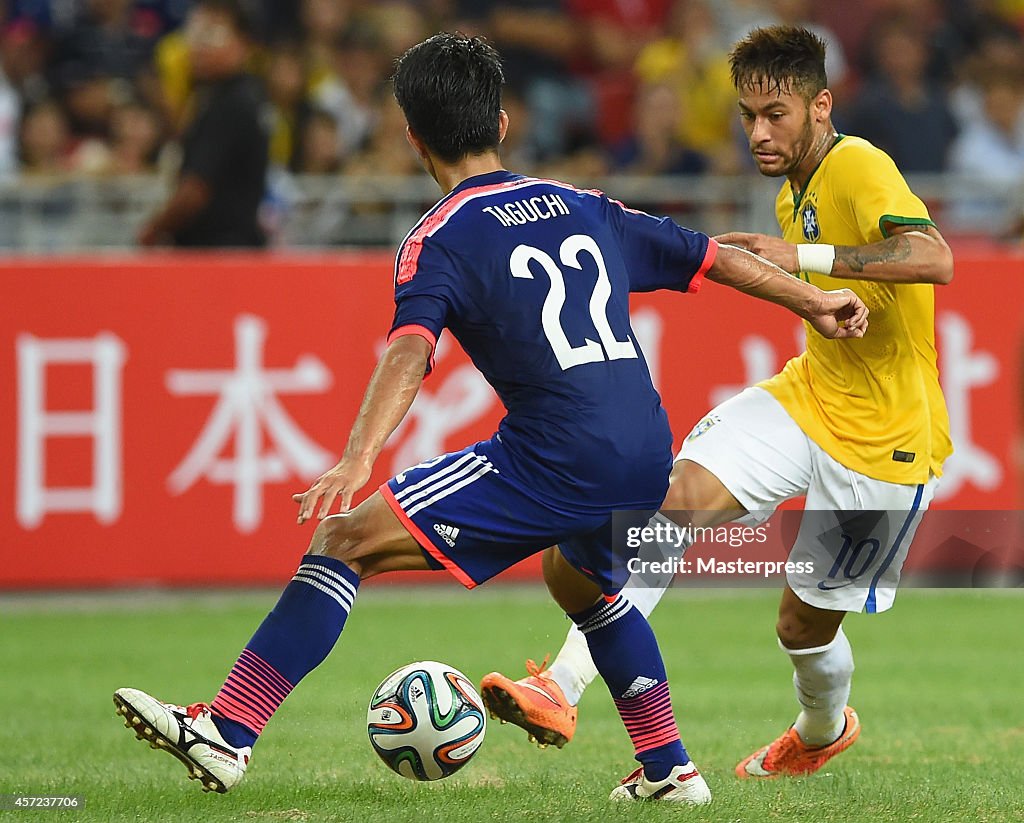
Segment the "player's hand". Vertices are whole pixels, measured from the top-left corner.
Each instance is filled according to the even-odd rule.
[[[790,273],[798,272],[798,262],[796,245],[779,238],[762,234],[738,232],[729,232],[715,237],[718,242],[722,244],[736,246],[751,252],[771,262]]]
[[[860,298],[852,291],[848,289],[821,292],[819,305],[806,318],[819,334],[829,339],[858,338],[863,337],[867,329],[869,310]]]
[[[343,513],[349,511],[354,494],[364,486],[370,477],[372,467],[360,461],[343,458],[336,466],[320,476],[305,493],[292,494],[292,498],[299,506],[297,522],[301,525],[311,518],[318,502],[322,500],[317,516],[322,521],[329,513],[336,500],[340,500],[339,511]]]

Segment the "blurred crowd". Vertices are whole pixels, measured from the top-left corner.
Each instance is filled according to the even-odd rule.
[[[487,35],[503,54],[507,73],[505,104],[512,121],[504,152],[507,165],[518,170],[579,179],[618,172],[638,175],[736,173],[749,169],[726,59],[731,44],[755,26],[781,22],[808,25],[829,42],[828,78],[836,100],[835,124],[886,149],[906,173],[953,171],[981,178],[1024,181],[1024,0],[547,0],[250,0],[256,43],[249,68],[265,84],[271,167],[281,172],[318,175],[407,174],[420,171],[404,140],[404,123],[388,86],[394,57],[429,34],[442,29]],[[150,175],[175,164],[176,148],[192,114],[195,81],[189,63],[189,0],[5,0],[0,46],[0,176]]]

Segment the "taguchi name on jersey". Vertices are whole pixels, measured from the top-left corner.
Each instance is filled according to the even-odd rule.
[[[546,194],[525,199],[513,201],[503,204],[496,204],[483,208],[482,211],[492,215],[505,227],[519,226],[532,222],[570,214],[569,208],[561,196],[557,194]]]

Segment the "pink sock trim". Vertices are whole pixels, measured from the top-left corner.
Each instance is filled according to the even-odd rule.
[[[257,735],[261,734],[270,718],[294,687],[273,666],[246,648],[239,657],[210,707],[213,714],[239,723],[253,731]]]
[[[668,683],[664,682],[645,692],[632,698],[619,698],[614,701],[634,745],[636,755],[680,740],[672,709]]]

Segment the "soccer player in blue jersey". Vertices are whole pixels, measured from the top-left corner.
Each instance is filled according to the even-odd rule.
[[[866,329],[867,309],[850,291],[823,292],[747,252],[627,207],[600,194],[504,171],[498,150],[509,120],[501,107],[502,68],[496,51],[479,39],[441,33],[410,49],[397,63],[394,92],[407,118],[409,142],[445,194],[402,241],[395,267],[395,316],[387,347],[371,379],[341,461],[296,499],[299,523],[319,517],[309,548],[279,601],[245,647],[211,705],[171,706],[135,689],[118,689],[114,703],[137,733],[180,758],[205,789],[227,792],[242,779],[258,735],[290,690],[328,655],[342,631],[362,579],[393,570],[446,569],[471,588],[530,555],[544,551],[544,575],[558,602],[585,635],[595,663],[612,693],[641,765],[612,795],[626,799],[653,798],[692,804],[707,803],[711,794],[679,739],[659,649],[646,619],[620,595],[612,570],[610,520],[614,510],[634,511],[644,522],[666,494],[672,457],[669,425],[628,321],[629,292],[662,289],[696,293],[705,277],[786,306],[828,337],[861,337]],[[353,496],[366,484],[378,453],[408,410],[430,366],[434,344],[445,327],[455,336],[504,402],[507,413],[494,437],[403,471],[350,511]]]

